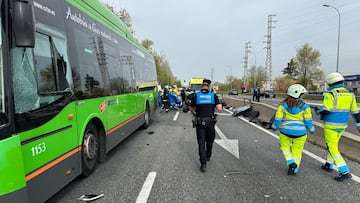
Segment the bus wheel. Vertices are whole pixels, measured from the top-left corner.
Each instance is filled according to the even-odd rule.
[[[82,174],[85,176],[89,176],[94,170],[98,160],[99,154],[99,146],[98,131],[95,125],[90,123],[87,127],[84,134],[82,148]]]
[[[143,125],[142,126],[143,129],[147,129],[149,127],[150,121],[150,110],[148,105],[147,104],[146,109],[144,113],[144,119],[145,121]]]

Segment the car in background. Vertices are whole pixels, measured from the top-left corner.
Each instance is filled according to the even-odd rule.
[[[223,94],[217,94],[219,101],[222,105],[223,107],[227,106],[227,103],[225,102],[223,98]]]
[[[317,95],[323,95],[324,92],[322,91],[308,91],[308,94]]]
[[[228,95],[238,95],[238,90],[236,89],[231,89],[228,93]]]
[[[273,90],[265,90],[264,93],[264,98],[275,98],[275,94]]]

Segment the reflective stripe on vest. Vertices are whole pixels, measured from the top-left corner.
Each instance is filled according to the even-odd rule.
[[[291,113],[286,109],[287,105],[285,104],[283,104],[283,116],[282,121],[283,121],[280,126],[280,132],[281,132],[288,135],[297,136],[301,136],[306,134],[307,132],[307,130],[304,123],[304,115],[306,106],[302,106],[297,114]]]

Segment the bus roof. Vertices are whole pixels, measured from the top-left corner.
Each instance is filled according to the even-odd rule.
[[[190,80],[190,84],[202,84],[204,78],[193,78]]]
[[[97,0],[90,0],[92,1],[84,0],[67,0],[68,2],[79,9],[83,12],[95,19],[96,19],[105,26],[114,32],[127,39],[133,44],[142,50],[149,54],[150,54],[149,50],[145,49],[133,36],[133,35],[129,30],[127,26],[124,22],[123,22],[101,2]]]

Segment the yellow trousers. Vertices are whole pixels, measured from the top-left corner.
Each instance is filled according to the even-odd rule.
[[[344,132],[344,130],[338,131],[340,132],[330,129],[328,129],[324,128],[324,132],[325,140],[327,147],[328,151],[327,158],[327,162],[331,164],[335,164],[338,167],[339,173],[348,172],[349,172],[349,169],[344,159],[341,155],[338,148],[338,144],[341,137]]]
[[[301,162],[303,148],[305,144],[307,137],[307,135],[302,136],[297,138],[291,138],[281,133],[279,135],[279,140],[280,148],[283,154],[286,161],[287,161],[287,165],[290,165],[292,163],[296,163],[298,167],[298,169]]]

